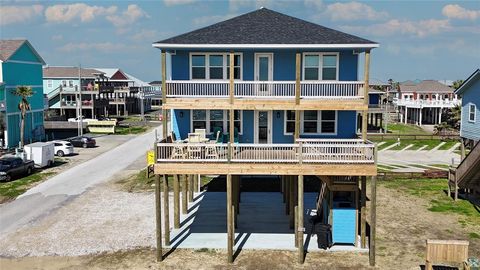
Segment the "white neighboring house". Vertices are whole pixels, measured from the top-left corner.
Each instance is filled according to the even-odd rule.
[[[455,93],[453,88],[447,86],[437,81],[431,80],[426,80],[419,82],[407,81],[400,84],[398,91],[397,99],[394,101],[398,107],[400,117],[400,121],[406,124],[410,123],[418,125],[431,125],[440,124],[442,121],[442,114],[446,109],[450,109],[456,106],[461,105],[461,101]]]

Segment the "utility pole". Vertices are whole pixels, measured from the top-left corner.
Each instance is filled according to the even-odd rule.
[[[81,65],[79,62],[78,75],[78,85],[79,89],[78,94],[79,98],[77,99],[78,109],[77,113],[78,125],[78,136],[82,136],[83,134],[83,126],[82,107],[82,94],[81,75]]]
[[[144,123],[145,120],[144,113],[144,101],[145,95],[144,90],[144,86],[141,86],[139,92],[141,104],[141,119]]]

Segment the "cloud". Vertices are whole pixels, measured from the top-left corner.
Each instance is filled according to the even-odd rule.
[[[127,7],[127,9],[120,14],[115,14],[109,15],[107,16],[107,20],[111,22],[114,26],[118,28],[122,28],[132,24],[142,17],[147,17],[148,19],[149,15],[146,12],[137,5],[136,4],[132,4]]]
[[[59,34],[58,35],[54,35],[50,38],[54,41],[59,41],[63,40],[63,35]]]
[[[42,14],[44,8],[42,5],[20,6],[4,6],[2,5],[0,9],[0,25],[6,25],[11,24],[22,23],[26,22],[31,19]]]
[[[203,26],[208,25],[226,20],[234,17],[238,15],[235,14],[229,14],[225,15],[220,15],[204,16],[198,17],[194,19],[193,20],[193,24],[196,26]]]
[[[96,18],[114,14],[118,11],[116,6],[105,7],[95,6],[90,6],[84,3],[76,3],[74,4],[64,4],[54,5],[47,8],[45,12],[45,17],[48,22],[62,23],[69,22],[76,20],[80,20],[82,22],[91,22]]]
[[[442,20],[431,19],[427,20],[415,21],[393,19],[384,23],[374,24],[367,26],[346,26],[340,27],[347,31],[366,33],[376,36],[391,36],[401,34],[419,37],[424,37],[429,35],[438,34],[444,32],[450,31],[453,29],[448,19]]]
[[[474,20],[480,17],[480,10],[469,10],[464,8],[459,5],[455,4],[451,4],[444,6],[442,10],[442,14],[447,17],[453,19],[465,19]]]
[[[304,5],[307,7],[312,7],[318,10],[321,10],[319,9],[323,8],[323,2],[320,0],[304,0]]]
[[[383,11],[377,11],[368,5],[362,3],[354,2],[350,2],[346,3],[336,3],[328,5],[323,13],[324,15],[329,16],[331,20],[336,21],[343,21],[364,20],[368,20],[372,21],[385,19],[389,16],[387,12]]]
[[[58,48],[59,51],[65,52],[88,51],[93,51],[93,50],[105,53],[109,53],[114,52],[130,50],[132,48],[131,47],[121,43],[117,43],[105,42],[98,43],[74,42],[76,43],[71,42],[73,43],[68,43]]]
[[[167,6],[182,5],[186,4],[190,4],[196,2],[196,0],[164,0],[164,4]]]
[[[142,42],[146,40],[151,41],[153,41],[153,39],[158,38],[158,32],[155,30],[150,30],[142,29],[137,33],[131,36],[130,37],[131,40],[139,42]]]

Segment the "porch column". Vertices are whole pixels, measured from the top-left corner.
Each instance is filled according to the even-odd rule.
[[[366,176],[362,176],[361,179],[361,220],[360,224],[361,232],[361,248],[366,248]]]
[[[164,213],[164,227],[165,231],[164,236],[164,240],[165,246],[171,245],[170,244],[170,232],[169,211],[169,194],[168,179],[168,175],[163,175],[163,193]]]
[[[167,93],[166,84],[166,55],[165,51],[162,51],[161,55],[162,81],[162,118],[163,138],[167,140],[167,134],[168,130],[167,123],[167,110],[165,109],[166,99],[166,91]],[[117,116],[118,114],[118,104],[117,106]]]
[[[405,106],[405,124],[407,124],[408,120],[407,122],[408,114],[408,108],[409,107]]]
[[[233,104],[234,102],[234,52],[232,51],[230,51],[229,60],[229,67],[230,71],[229,78],[229,86],[230,94],[229,92],[230,98],[230,104]]]
[[[295,95],[295,104],[298,106],[300,104],[301,90],[300,80],[301,80],[300,73],[301,75],[301,55],[300,53],[296,53],[296,74]],[[300,117],[301,111],[299,110],[295,110],[295,126],[294,139],[294,143],[296,143],[296,141],[299,137],[300,133]]]
[[[442,108],[437,109],[439,110],[438,119],[438,124],[441,124]]]
[[[188,212],[188,203],[187,199],[188,195],[188,175],[182,175],[182,214],[186,215]]]
[[[304,260],[304,205],[304,190],[303,179],[304,181],[303,175],[299,175],[298,178],[298,203],[297,210],[298,208],[297,215],[298,213],[297,222],[298,226],[297,230],[298,242],[298,263],[299,263],[303,264]]]
[[[422,112],[423,112],[422,108],[418,109],[420,110],[419,115],[419,125],[422,126],[422,115],[423,117]]]
[[[290,213],[290,188],[291,184],[290,177],[291,176],[287,175],[285,177],[285,211],[286,215],[289,215]]]
[[[290,229],[293,229],[294,227],[294,209],[295,205],[294,198],[295,200],[294,191],[294,187],[295,185],[294,180],[294,176],[289,176],[290,183],[289,188],[289,211],[288,209],[289,217],[289,225]]]
[[[371,266],[375,266],[375,249],[376,245],[375,241],[376,235],[376,184],[377,176],[372,176],[371,181],[371,204],[370,231],[370,240],[369,257],[369,261]]]
[[[193,202],[194,196],[194,185],[193,187],[194,181],[194,175],[192,174],[190,174],[188,180],[189,181],[188,186],[188,200],[189,202]]]
[[[227,177],[226,181],[227,181],[226,185],[227,197],[227,261],[230,263],[234,262],[233,261],[233,257],[234,235],[234,226],[233,222],[232,201],[232,175],[228,174]]]
[[[155,175],[155,192],[156,224],[156,243],[157,247],[156,252],[156,258],[158,262],[162,261],[163,260],[162,239],[162,230],[161,209],[161,189],[160,187],[161,183],[160,179],[160,175]]]
[[[368,122],[367,124],[369,97],[368,93],[369,91],[369,76],[370,56],[370,51],[368,48],[365,52],[364,74],[364,103],[366,108],[363,112],[362,135],[362,140],[365,141],[367,140],[367,134]]]
[[[174,202],[174,228],[176,229],[180,228],[180,182],[179,175],[174,175],[173,181],[174,197],[173,204]]]

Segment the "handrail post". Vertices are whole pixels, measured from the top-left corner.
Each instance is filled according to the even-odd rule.
[[[296,53],[296,75],[295,94],[295,104],[298,105],[299,105],[300,101],[301,91],[300,78],[301,70],[300,72],[301,59],[301,55],[300,53]]]
[[[234,52],[232,51],[230,51],[229,63],[230,71],[229,77],[230,93],[230,104],[233,104],[234,102]]]
[[[232,153],[232,147],[230,142],[228,142],[227,147],[228,147],[227,150],[227,159],[228,163],[231,163]]]
[[[299,144],[299,164],[302,164],[303,162],[303,142],[300,141]]]

